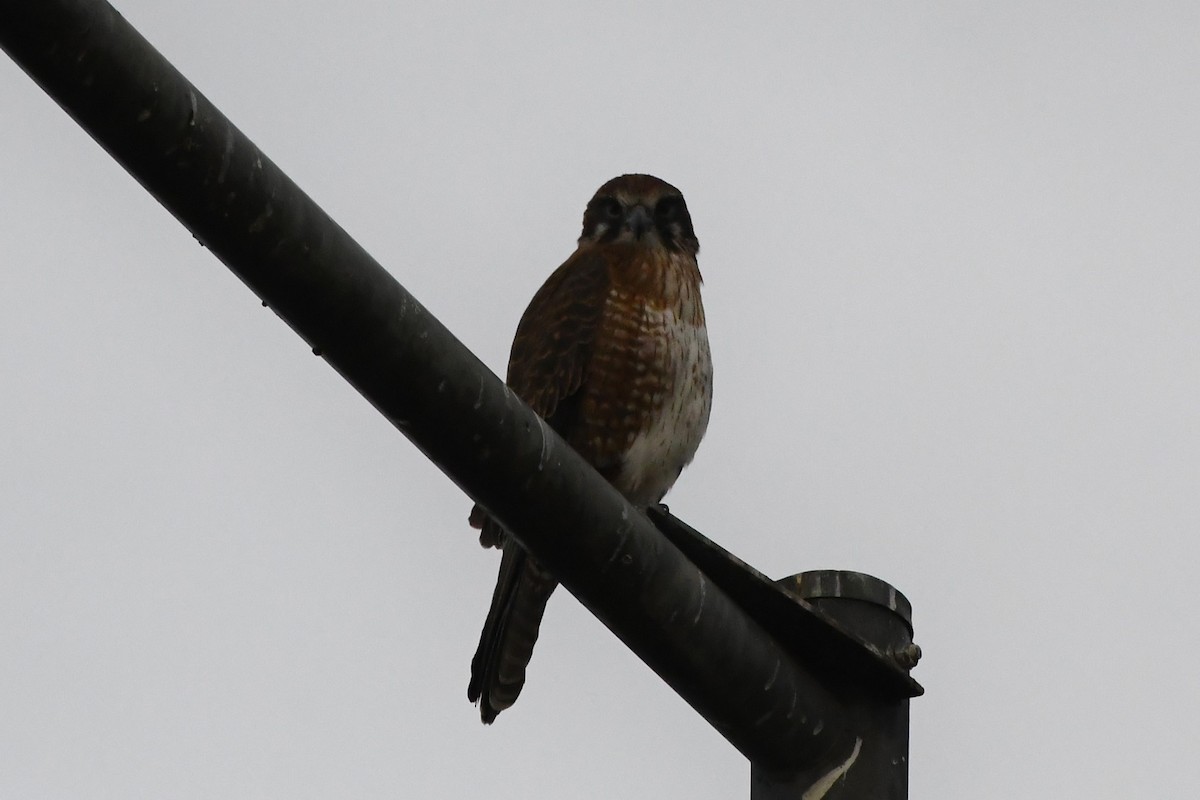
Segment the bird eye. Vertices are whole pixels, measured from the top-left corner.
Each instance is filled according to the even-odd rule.
[[[655,213],[658,218],[665,220],[670,220],[677,216],[682,206],[680,198],[674,197],[665,197],[660,199],[655,208]]]
[[[618,219],[622,217],[623,211],[621,204],[614,198],[609,197],[602,199],[600,209],[604,217],[608,219]]]

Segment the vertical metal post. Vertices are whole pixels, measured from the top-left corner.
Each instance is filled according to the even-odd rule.
[[[853,740],[833,754],[821,766],[790,775],[779,775],[752,763],[751,800],[907,800],[908,772],[909,699],[874,691],[872,686],[861,686],[843,700],[850,712]],[[907,671],[920,658],[920,649],[912,641],[911,604],[891,585],[863,573],[825,570],[802,573],[777,582],[780,586],[811,604],[826,618],[882,656],[891,658]]]

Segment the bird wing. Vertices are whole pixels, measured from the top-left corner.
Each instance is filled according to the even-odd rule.
[[[566,418],[560,416],[561,406],[578,391],[583,382],[600,325],[610,285],[609,265],[602,253],[590,248],[578,250],[549,277],[530,302],[518,325],[509,360],[507,382],[516,394],[563,435],[569,434]]]
[[[583,383],[600,326],[610,282],[608,260],[592,248],[580,248],[551,274],[531,300],[518,325],[511,350],[506,381],[515,393],[577,450],[585,444],[572,434],[572,426],[577,422],[579,407],[577,394]],[[480,544],[485,547],[500,547],[505,537],[503,530],[480,506],[474,506],[470,516],[470,525],[481,530]],[[589,458],[597,468],[604,466]]]

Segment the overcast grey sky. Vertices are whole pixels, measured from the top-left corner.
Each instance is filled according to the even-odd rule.
[[[656,173],[685,192],[699,237],[717,389],[708,438],[668,499],[674,512],[769,575],[835,567],[875,573],[908,594],[925,658],[914,673],[928,691],[912,705],[912,798],[1187,797],[1200,793],[1200,637],[1194,587],[1200,525],[1200,4],[1178,3],[471,4],[121,0],[124,15],[459,337],[500,373],[517,319],[538,284],[572,251],[585,202],[604,180],[629,170]],[[498,563],[465,525],[470,502],[5,59],[0,65],[0,572],[0,798],[637,797],[747,797],[746,762],[563,591],[553,598],[521,702],[485,730],[464,689]]]

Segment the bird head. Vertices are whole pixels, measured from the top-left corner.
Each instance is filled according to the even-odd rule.
[[[630,174],[614,178],[601,186],[585,209],[580,245],[615,243],[652,248],[697,255],[699,247],[684,198],[677,188],[653,176],[637,174]]]

